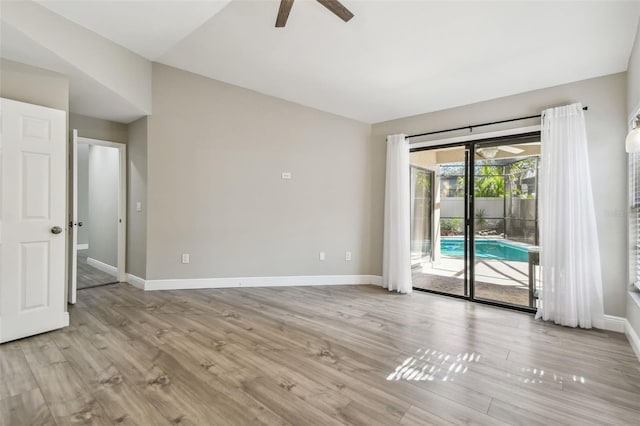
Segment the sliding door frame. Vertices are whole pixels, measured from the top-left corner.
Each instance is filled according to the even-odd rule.
[[[413,287],[414,290],[456,298],[493,306],[511,309],[529,313],[535,313],[536,309],[531,307],[475,297],[475,222],[474,218],[475,206],[475,155],[478,144],[487,147],[504,145],[505,140],[511,142],[521,139],[526,139],[540,135],[540,126],[530,126],[511,130],[472,135],[466,137],[462,137],[418,143],[410,145],[410,152],[415,152],[457,147],[465,147],[465,178],[464,229],[464,295],[459,295],[433,290]]]

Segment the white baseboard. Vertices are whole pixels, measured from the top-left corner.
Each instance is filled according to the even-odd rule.
[[[128,282],[132,285],[145,291],[164,290],[197,289],[211,289],[226,288],[249,287],[270,287],[293,286],[338,285],[381,285],[381,277],[370,275],[330,275],[308,276],[287,276],[265,277],[238,277],[224,278],[188,279],[145,280],[131,274],[127,274]]]
[[[604,315],[604,325],[603,329],[616,332],[623,333],[625,330],[625,325],[627,321],[626,318],[608,315]]]
[[[118,273],[118,271],[116,267],[107,264],[92,258],[88,257],[87,260],[87,264],[101,271],[117,277]]]
[[[321,276],[290,276],[268,277],[242,277],[198,279],[147,280],[145,284],[145,290],[164,290],[187,289],[206,289],[244,287],[269,287],[292,286],[335,285],[352,285],[371,284],[375,280],[375,276],[363,275],[329,275]]]
[[[127,279],[127,283],[128,283],[137,288],[143,290],[145,290],[146,282],[146,280],[132,274],[126,273]]]
[[[625,323],[624,333],[627,338],[639,361],[640,361],[640,338],[636,332],[633,328],[628,320],[626,320]]]
[[[86,244],[77,244],[77,250],[84,250],[89,249],[89,245],[88,243]]]

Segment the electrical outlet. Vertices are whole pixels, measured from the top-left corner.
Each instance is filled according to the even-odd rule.
[[[182,256],[182,263],[185,264],[189,264],[190,262],[190,254],[186,253],[183,253]]]
[[[140,201],[139,200],[136,204],[136,210],[137,212],[141,212],[142,210],[142,205]]]
[[[285,179],[287,180],[292,178],[291,173],[289,172],[282,172],[281,177],[283,178],[281,179]]]
[[[350,251],[346,251],[345,256],[345,261],[351,261],[352,259],[352,253]]]
[[[320,261],[324,261],[325,259],[325,252],[321,251],[320,253],[319,251],[319,259]]]

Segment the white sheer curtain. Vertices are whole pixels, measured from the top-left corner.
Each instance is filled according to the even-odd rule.
[[[384,229],[383,270],[383,287],[403,293],[412,293],[410,254],[410,183],[409,146],[404,134],[387,136],[387,153],[386,176]]]
[[[589,165],[584,114],[581,103],[543,110],[542,119],[542,155],[539,192],[540,226],[540,259],[542,281],[541,304],[536,316],[565,326],[589,328],[593,327],[602,328],[604,324],[601,266]]]

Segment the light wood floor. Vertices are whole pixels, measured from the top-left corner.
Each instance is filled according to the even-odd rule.
[[[117,278],[92,266],[87,263],[88,254],[88,250],[77,250],[77,289],[84,289],[111,283],[117,282]]]
[[[0,346],[0,424],[138,424],[241,425],[278,424],[307,425],[510,424],[537,425],[640,424],[640,365],[622,334],[591,330],[574,330],[536,322],[529,315],[422,293],[402,296],[369,286],[300,287],[144,292],[124,284],[93,288],[78,293],[78,304],[70,309],[71,327]]]

